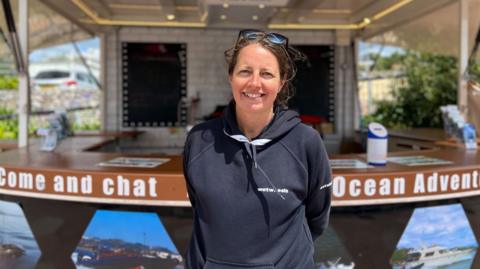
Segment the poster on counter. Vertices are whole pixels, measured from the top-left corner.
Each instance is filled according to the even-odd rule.
[[[121,269],[140,268],[149,269],[153,268],[158,269],[184,269],[183,259],[170,237],[160,219],[156,213],[102,210],[98,210],[95,214],[72,255],[72,259],[77,269]]]
[[[436,158],[421,156],[402,156],[400,157],[389,157],[388,160],[390,162],[408,166],[417,166],[434,165],[438,165],[453,164],[453,162],[446,160]]]
[[[369,165],[366,163],[360,160],[356,159],[332,159],[331,158],[330,163],[332,169],[358,169],[373,168],[373,166]]]
[[[0,268],[17,269],[27,269],[34,268],[41,254],[41,252],[34,238],[33,234],[20,206],[16,203],[3,201],[0,201]]]
[[[478,245],[471,227],[461,204],[446,205],[420,208],[415,209],[401,237],[391,258],[391,263],[394,269],[407,268],[471,268],[473,261],[478,249]]]
[[[127,167],[148,168],[153,168],[163,164],[171,160],[168,158],[148,158],[128,157],[119,157],[103,162],[99,163],[98,166],[109,167]]]

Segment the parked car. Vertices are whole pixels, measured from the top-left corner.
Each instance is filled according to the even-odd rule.
[[[45,90],[57,88],[61,90],[74,90],[78,89],[91,90],[98,89],[94,79],[88,73],[80,71],[72,70],[74,71],[62,70],[47,70],[41,71],[32,79],[32,90]]]

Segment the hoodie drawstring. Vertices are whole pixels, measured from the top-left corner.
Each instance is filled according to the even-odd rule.
[[[245,136],[241,135],[230,135],[225,131],[227,130],[223,130],[225,134],[226,135],[232,138],[237,141],[242,142],[246,149],[247,153],[252,160],[252,164],[256,170],[257,168],[261,173],[267,180],[269,184],[273,189],[275,193],[280,196],[284,201],[286,199],[285,198],[282,194],[278,192],[278,189],[264,170],[258,165],[257,158],[257,153],[256,146],[261,146],[266,144],[272,140],[268,139],[258,139],[251,141],[248,140]]]

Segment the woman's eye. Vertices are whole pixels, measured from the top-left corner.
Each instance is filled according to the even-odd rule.
[[[241,75],[246,75],[250,74],[250,71],[248,70],[240,70],[239,73]]]
[[[268,72],[263,72],[261,75],[266,78],[273,78],[274,77],[273,74],[272,74]]]

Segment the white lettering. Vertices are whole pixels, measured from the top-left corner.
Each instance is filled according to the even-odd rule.
[[[460,185],[460,178],[458,174],[453,174],[450,179],[451,180],[450,183],[450,188],[455,191],[459,189]]]
[[[64,192],[64,180],[62,176],[58,175],[54,177],[54,191],[57,192]]]
[[[440,175],[440,190],[443,192],[447,191],[448,189],[449,175]]]
[[[463,173],[462,176],[462,189],[470,189],[471,187],[471,174],[469,173]]]
[[[478,173],[475,169],[475,171],[473,171],[472,175],[473,187],[475,188],[479,188],[479,184],[480,185],[478,181]]]
[[[373,179],[367,179],[365,182],[364,187],[364,191],[367,196],[371,196],[375,195],[376,189],[376,181]]]
[[[6,177],[5,179],[6,174],[6,170],[2,167],[0,167],[0,187],[1,187],[5,186],[6,182]]]
[[[17,176],[15,172],[11,171],[9,172],[7,177],[8,177],[7,181],[8,181],[7,183],[10,188],[15,188],[17,183]]]
[[[92,181],[93,181],[91,176],[89,175],[88,175],[81,178],[81,192],[84,194],[91,194],[92,192],[93,187],[92,186]]]
[[[78,193],[78,178],[75,176],[67,176],[67,192],[70,193]]]
[[[45,180],[45,176],[42,174],[37,174],[36,177],[36,189],[39,191],[44,191],[46,188]]]
[[[385,178],[381,179],[379,184],[380,186],[379,194],[383,196],[392,194],[391,193],[391,183],[389,179],[390,178]]]
[[[149,195],[152,197],[157,197],[156,188],[157,181],[154,177],[150,177],[149,182],[148,180],[149,186]],[[288,190],[287,191],[288,193]]]
[[[103,192],[105,195],[109,195],[109,196],[114,194],[114,189],[113,187],[114,183],[113,179],[109,178],[105,178],[103,181]]]
[[[345,195],[346,187],[346,182],[344,177],[340,176],[336,176],[333,180],[333,195],[336,197],[342,197]]]
[[[349,190],[350,196],[354,197],[358,197],[359,196],[361,192],[360,189],[361,181],[357,179],[352,179],[350,182],[349,186]]]
[[[424,177],[423,173],[417,173],[415,178],[414,193],[425,193],[425,190]]]
[[[33,175],[30,173],[19,172],[19,188],[24,189],[33,189]]]
[[[428,177],[427,182],[427,191],[430,192],[437,192],[438,186],[438,173],[433,173],[432,175]]]
[[[139,197],[144,197],[145,195],[145,182],[141,179],[135,179],[133,183],[134,187],[133,192],[134,196]]]
[[[120,174],[117,178],[117,187],[118,195],[121,196],[129,196],[130,194],[130,187],[129,180],[125,178],[123,178]]]

